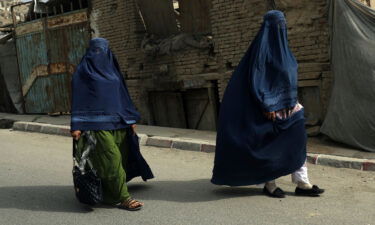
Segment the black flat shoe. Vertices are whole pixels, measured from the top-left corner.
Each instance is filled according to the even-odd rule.
[[[263,193],[264,193],[269,196],[275,198],[285,198],[285,193],[282,189],[277,187],[272,193],[265,187],[263,189]]]
[[[325,190],[324,189],[320,189],[317,185],[312,185],[314,186],[310,189],[303,189],[296,187],[295,192],[296,195],[301,196],[317,197],[321,195],[320,194],[324,193]]]

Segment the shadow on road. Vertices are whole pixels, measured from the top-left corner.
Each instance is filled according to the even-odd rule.
[[[197,179],[199,180],[181,181],[152,181],[145,183],[128,183],[129,191],[132,196],[143,200],[159,200],[179,202],[199,202],[214,201],[222,199],[226,199],[240,197],[262,195],[261,189],[254,186],[244,187],[236,187],[218,186],[211,184],[209,180],[205,179]]]
[[[0,187],[0,208],[13,208],[23,210],[57,212],[89,213],[93,210],[91,208],[81,204],[75,199],[74,191],[72,186],[16,186],[14,187]]]
[[[212,185],[208,180],[204,179],[199,180],[181,181],[152,181],[145,183],[129,183],[129,191],[135,199],[150,200],[155,200],[181,202],[203,202],[247,196],[261,195],[261,189],[253,187],[229,187]],[[23,210],[57,212],[88,213],[94,210],[91,207],[81,204],[76,200],[72,186],[15,186],[11,187],[0,187],[0,208],[11,208]],[[106,207],[98,205],[97,207]],[[112,208],[110,205],[108,208]]]

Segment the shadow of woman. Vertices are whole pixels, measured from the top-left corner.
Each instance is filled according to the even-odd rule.
[[[259,188],[251,187],[233,187],[217,186],[212,184],[206,179],[197,179],[199,180],[165,181],[150,181],[146,183],[138,182],[132,182],[128,184],[129,191],[136,199],[149,200],[155,200],[179,202],[204,202],[232,198],[259,195],[261,195]],[[72,186],[10,186],[8,187],[0,187],[0,208],[12,208],[24,210],[38,211],[57,212],[88,213],[93,211],[92,207],[79,203],[76,197]],[[114,206],[99,205],[94,208],[111,208]]]
[[[129,183],[128,186],[130,194],[137,198],[144,200],[159,200],[179,202],[202,202],[213,201],[223,199],[260,195],[262,195],[261,189],[254,187],[256,186],[238,187],[219,186],[211,184],[209,180],[205,179],[197,179],[199,180],[175,181],[150,181],[146,184],[142,183]]]
[[[12,208],[24,210],[38,211],[57,212],[87,213],[91,212],[93,210],[88,206],[81,204],[76,200],[74,190],[72,186],[10,186],[8,187],[0,187],[0,208]]]

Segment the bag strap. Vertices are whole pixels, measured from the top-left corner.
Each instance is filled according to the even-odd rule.
[[[72,156],[74,160],[77,150],[78,141],[73,138],[73,147]]]

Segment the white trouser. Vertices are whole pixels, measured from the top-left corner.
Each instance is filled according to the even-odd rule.
[[[291,174],[292,181],[293,183],[298,184],[298,182],[302,182],[305,183],[310,184],[308,176],[307,166],[306,162],[305,162],[302,167]],[[272,180],[267,183],[275,183],[275,180]],[[263,186],[266,184],[264,183],[256,186]]]
[[[292,182],[296,184],[299,182],[307,183],[307,184],[311,183],[309,181],[307,168],[306,161],[302,167],[291,174]]]

